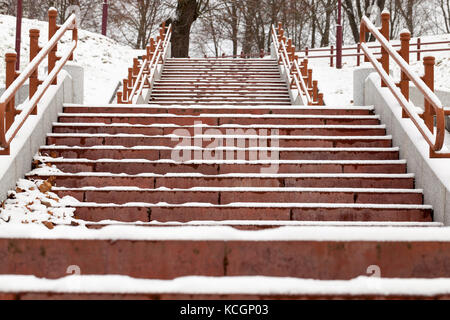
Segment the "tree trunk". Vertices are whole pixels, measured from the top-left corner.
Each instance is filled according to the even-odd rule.
[[[190,33],[191,27],[193,23],[198,17],[199,14],[198,9],[198,4],[196,0],[178,0],[178,4],[176,12],[177,14],[175,21],[173,21],[172,48],[172,56],[175,58],[184,58],[189,57]]]

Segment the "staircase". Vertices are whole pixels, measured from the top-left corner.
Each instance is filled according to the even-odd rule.
[[[142,296],[147,298],[262,297],[348,297],[345,290],[339,294],[327,291],[277,290],[284,280],[277,277],[291,277],[326,281],[349,280],[365,274],[368,266],[377,265],[386,278],[428,278],[449,277],[450,241],[433,241],[433,236],[439,238],[440,225],[432,222],[432,207],[424,205],[422,191],[414,188],[414,174],[407,173],[407,163],[399,157],[399,151],[371,107],[343,106],[292,106],[286,83],[281,78],[276,61],[268,59],[168,59],[161,78],[156,82],[148,105],[66,105],[37,160],[57,167],[61,171],[50,175],[29,174],[28,179],[52,179],[54,186],[52,190],[60,196],[71,195],[80,201],[76,208],[76,217],[85,222],[89,230],[79,231],[67,226],[41,239],[0,239],[0,256],[9,250],[8,263],[0,265],[0,274],[34,275],[53,279],[65,276],[66,266],[78,265],[84,275],[98,275],[97,283],[109,282],[113,274],[142,279],[161,279],[167,281],[167,288],[150,282],[143,292],[122,292],[120,288],[101,293],[97,290],[69,295],[63,291],[57,293],[62,297],[107,297]],[[266,280],[273,284],[265,294],[242,289],[239,278],[221,277],[267,276]],[[223,281],[234,280],[234,290],[203,291],[192,286]],[[249,289],[261,280],[250,277],[242,280]],[[360,297],[387,297],[378,291],[367,291]],[[185,282],[171,279],[193,275],[204,277]],[[31,296],[47,298],[50,293],[42,289]],[[172,290],[173,281],[185,289]],[[407,296],[409,292],[396,292],[397,296]],[[180,156],[184,161],[174,161],[174,155]],[[13,298],[27,297],[15,292]]]
[[[280,77],[280,72],[276,61],[263,59],[168,59],[165,64],[161,79],[155,83],[150,104],[167,105],[215,105],[219,106],[228,105],[252,105],[256,106],[285,105],[291,105],[289,93],[285,83]]]

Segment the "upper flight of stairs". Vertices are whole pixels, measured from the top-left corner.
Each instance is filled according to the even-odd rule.
[[[150,104],[169,105],[177,104],[186,105],[259,105],[290,105],[291,101],[285,82],[281,79],[277,61],[267,59],[169,59],[166,63],[160,80],[156,82],[152,92]]]
[[[138,224],[146,230],[139,229],[137,238],[125,236],[115,229],[118,239],[101,236],[97,239],[0,240],[0,254],[12,246],[15,251],[8,263],[0,265],[0,274],[35,274],[41,277],[57,278],[65,275],[64,265],[80,265],[83,274],[111,275],[115,274],[148,279],[171,279],[189,275],[212,276],[262,276],[307,278],[322,280],[348,280],[365,274],[368,266],[378,264],[387,278],[419,278],[450,277],[450,271],[447,267],[450,242],[403,240],[386,240],[383,234],[395,234],[394,227],[411,237],[407,227],[420,230],[440,226],[432,221],[432,207],[424,205],[422,190],[415,189],[414,174],[407,173],[407,167],[372,107],[344,106],[292,106],[286,84],[281,79],[275,60],[169,59],[160,80],[156,83],[149,105],[66,105],[41,151],[41,163],[57,166],[61,173],[53,174],[54,192],[61,196],[71,195],[81,201],[74,214],[94,229],[125,222],[127,226]],[[245,160],[195,160],[178,163],[171,158],[179,136],[194,144],[196,138],[213,138],[238,139],[248,130],[251,135],[269,138],[266,146],[256,148],[248,143],[223,150],[232,156],[245,155]],[[298,229],[290,241],[283,240],[284,229],[274,238],[244,233],[229,235],[230,230],[220,226],[230,226],[245,230],[258,230],[290,226]],[[203,140],[198,148],[184,146],[193,157],[198,150],[210,152],[210,140]],[[255,151],[268,151],[269,160],[250,159]],[[353,233],[358,231],[368,227],[368,238],[350,239]],[[50,176],[31,173],[28,178],[47,180]],[[329,240],[324,238],[331,229],[327,220],[342,228],[333,229]],[[277,172],[261,173],[269,165],[279,166]],[[230,135],[229,129],[242,130]],[[237,293],[227,298],[246,296]],[[304,225],[316,224],[311,230]],[[148,292],[148,297],[161,298]]]

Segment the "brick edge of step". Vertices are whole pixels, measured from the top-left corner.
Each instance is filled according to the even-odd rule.
[[[38,299],[109,299],[140,298],[154,300],[181,299],[325,299],[436,299],[450,299],[450,279],[446,278],[436,279],[397,279],[360,277],[350,280],[315,280],[295,278],[273,277],[207,277],[195,276],[178,278],[171,280],[159,280],[141,279],[122,276],[72,276],[54,280],[44,279],[39,279],[33,276],[9,275],[0,276],[0,299],[5,300]]]

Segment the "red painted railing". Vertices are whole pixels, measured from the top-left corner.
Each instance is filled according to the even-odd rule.
[[[147,103],[143,94],[143,90],[146,88],[151,88],[153,82],[156,74],[158,65],[164,62],[167,57],[172,34],[172,28],[171,24],[167,29],[164,22],[156,39],[151,38],[150,43],[147,47],[147,53],[140,59],[136,57],[133,61],[133,67],[128,69],[128,78],[123,80],[123,91],[117,93],[117,102],[120,104],[138,104]]]
[[[323,94],[319,92],[317,80],[312,81],[312,70],[308,68],[308,59],[303,59],[300,65],[298,62],[298,57],[295,53],[295,46],[292,45],[292,39],[287,39],[284,35],[284,31],[280,23],[278,27],[272,26],[272,41],[274,45],[276,56],[285,73],[288,78],[291,88],[296,89],[302,101],[302,105],[324,105]]]
[[[417,61],[420,61],[423,53],[437,52],[441,52],[450,51],[450,46],[435,48],[422,48],[425,46],[430,46],[443,44],[450,45],[450,41],[436,41],[422,42],[421,38],[417,38],[417,41],[414,43],[410,43],[410,50],[410,54],[416,53],[416,57]],[[300,50],[299,53],[303,54],[303,58],[314,59],[330,59],[330,66],[334,68],[334,62],[337,56],[335,46],[331,46],[326,48],[305,48],[304,50]],[[344,47],[342,51],[355,51],[355,53],[349,53],[341,55],[344,57],[357,57],[356,65],[360,67],[360,58],[364,56],[364,53],[361,53],[360,43],[355,46]],[[367,46],[371,49],[381,49],[381,46],[377,45]],[[392,44],[392,46],[397,48],[401,47],[401,44]],[[374,55],[381,55],[381,52],[375,52]],[[328,53],[330,54],[318,54],[319,52]],[[413,47],[417,48],[411,51],[411,49]]]
[[[401,33],[401,49],[397,52],[389,42],[389,30],[390,14],[386,11],[382,13],[382,26],[380,30],[374,26],[372,22],[366,17],[363,17],[360,27],[360,35],[361,49],[364,54],[366,62],[371,62],[381,78],[381,86],[389,88],[402,108],[403,118],[410,118],[430,147],[430,157],[450,157],[450,153],[440,152],[444,146],[445,132],[445,111],[441,102],[434,92],[434,71],[435,57],[425,57],[424,62],[425,74],[422,78],[413,72],[409,65],[410,45],[410,40],[411,36],[408,30]],[[409,83],[412,82],[424,96],[425,104],[425,108],[423,113],[419,113],[415,107],[409,100]],[[372,34],[381,45],[381,58],[377,59],[371,51],[369,46],[365,42],[369,33]],[[390,69],[389,67],[391,59],[401,68],[401,78],[399,83],[395,83],[394,79],[389,75]]]
[[[56,21],[58,13],[56,9],[52,8],[48,10],[49,24],[49,42],[41,49],[38,44],[40,31],[36,29],[30,29],[30,62],[26,68],[19,74],[16,70],[16,65],[17,53],[6,53],[6,90],[0,98],[0,148],[1,146],[0,154],[7,155],[10,153],[10,144],[29,116],[37,114],[37,106],[45,93],[50,86],[57,84],[57,76],[67,61],[73,60],[73,54],[77,46],[78,38],[78,33],[76,17],[75,15],[70,16],[62,26],[57,26]],[[15,105],[15,96],[20,89],[29,79],[29,98],[21,111],[16,110]],[[61,39],[69,30],[72,31],[72,42],[63,53],[61,56],[57,56],[58,44]],[[40,65],[47,56],[48,60],[48,73],[45,79],[41,81],[38,78],[38,70]]]

